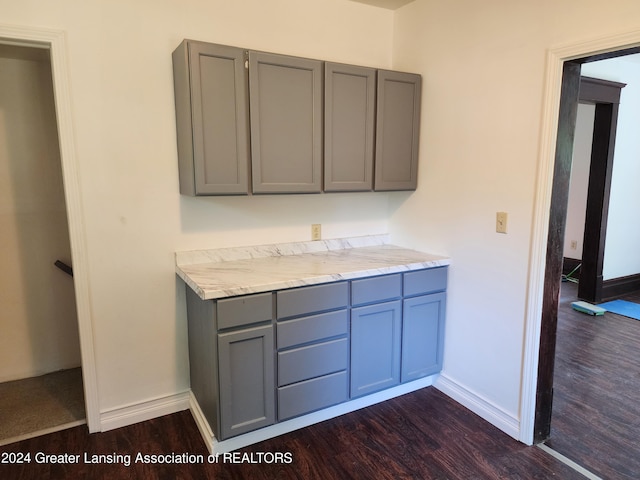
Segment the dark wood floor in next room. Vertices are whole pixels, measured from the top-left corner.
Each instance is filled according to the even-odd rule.
[[[108,432],[89,435],[83,426],[9,445],[0,448],[0,458],[5,458],[4,452],[31,453],[31,463],[24,465],[0,464],[0,478],[15,479],[174,479],[393,479],[521,479],[525,480],[554,478],[564,480],[583,479],[581,475],[538,448],[522,445],[432,387],[416,392],[245,448],[240,452],[258,455],[262,452],[291,453],[291,463],[253,463],[231,464],[220,461],[216,464],[156,464],[134,463],[130,466],[84,463],[84,455],[109,454],[149,454],[188,453],[208,457],[206,449],[190,413],[186,411]],[[34,459],[37,452],[82,455],[79,465],[36,464]]]
[[[574,311],[570,306],[571,302],[577,300],[577,285],[563,282],[560,300],[554,382],[554,398],[550,439],[545,444],[604,479],[640,479],[640,321],[608,312],[603,316],[595,317]],[[621,298],[626,300],[640,303],[640,291]]]

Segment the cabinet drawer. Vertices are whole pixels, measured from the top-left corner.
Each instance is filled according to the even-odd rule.
[[[234,327],[271,320],[273,312],[272,303],[272,293],[263,293],[261,294],[249,295],[219,300],[217,302],[217,314],[218,328],[222,329]]]
[[[401,274],[388,275],[361,279],[352,281],[352,305],[359,305],[377,302],[398,298],[402,295],[402,279]]]
[[[335,340],[318,344],[311,345],[278,353],[278,386],[282,386],[342,370],[347,369],[348,357],[348,344],[345,338]]]
[[[277,319],[325,311],[345,307],[348,305],[348,286],[347,282],[325,284],[280,291],[277,292]]]
[[[347,371],[343,371],[284,387],[278,389],[278,408],[280,421],[327,407],[346,401],[348,397]]]
[[[442,291],[446,290],[447,282],[447,275],[448,271],[447,267],[439,267],[437,268],[408,272],[404,274],[404,296],[410,296],[419,295],[434,292]]]
[[[285,348],[337,336],[348,334],[348,314],[347,310],[340,310],[281,322],[277,324],[277,348]]]

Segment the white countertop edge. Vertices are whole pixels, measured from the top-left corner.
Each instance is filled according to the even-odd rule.
[[[344,280],[350,280],[378,275],[406,272],[417,270],[447,266],[451,263],[449,258],[444,257],[430,261],[413,263],[363,270],[313,276],[307,276],[303,278],[294,278],[267,283],[242,286],[230,286],[226,288],[204,288],[198,285],[178,267],[177,273],[198,295],[203,300],[212,300],[250,294],[260,293],[304,286],[308,286]]]
[[[251,246],[233,247],[215,249],[175,252],[175,259],[177,267],[189,265],[214,263],[258,258],[319,252],[363,247],[384,245],[389,243],[389,234],[378,234],[364,236],[313,241],[295,242]],[[179,268],[177,271],[180,275]]]

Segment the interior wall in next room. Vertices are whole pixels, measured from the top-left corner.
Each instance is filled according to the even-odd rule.
[[[58,141],[50,63],[48,50],[4,45],[0,45],[0,331],[0,382],[29,377],[81,365],[74,291],[72,278],[54,266],[57,259],[69,264],[71,256]]]

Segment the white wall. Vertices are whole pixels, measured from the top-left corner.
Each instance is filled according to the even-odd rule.
[[[174,274],[174,251],[310,239],[312,223],[322,223],[325,238],[388,232],[388,194],[287,195],[240,198],[188,198],[179,196],[171,54],[184,37],[280,53],[388,68],[391,63],[393,12],[343,0],[175,0],[97,1],[63,0],[55,2],[0,0],[4,24],[34,26],[65,30],[67,38],[70,77],[90,273],[90,288],[100,408],[103,412],[185,391],[189,386],[184,287]]]
[[[640,61],[637,56],[632,57],[623,57],[600,61],[583,65],[581,74],[593,77],[620,82],[626,84],[621,93],[615,148],[604,258],[603,275],[604,280],[640,273],[640,225],[638,221],[640,201],[640,190],[638,186],[640,179],[640,136],[637,131],[640,108]]]
[[[578,104],[572,164],[567,212],[565,237],[563,257],[581,260],[583,249],[589,174],[593,136],[595,109],[595,104]],[[575,241],[575,249],[571,246]]]
[[[81,365],[76,312],[72,279],[53,265],[57,258],[69,264],[71,258],[55,118],[51,72],[47,51],[0,45],[0,382],[29,377]]]
[[[394,242],[451,255],[452,263],[450,270],[444,362],[444,376],[515,423],[520,421],[525,321],[537,169],[541,138],[541,120],[547,49],[638,29],[640,3],[634,0],[614,0],[604,3],[598,0],[544,0],[533,2],[500,0],[474,1],[417,0],[396,12],[393,66],[423,73],[423,97],[419,187],[413,196],[392,199],[390,228]],[[495,212],[509,212],[508,235],[495,233]]]

